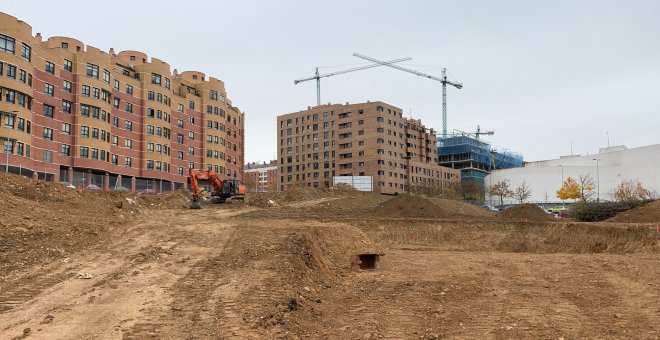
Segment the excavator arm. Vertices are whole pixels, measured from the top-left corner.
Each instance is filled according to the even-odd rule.
[[[190,182],[192,191],[192,197],[191,208],[196,209],[201,208],[201,203],[202,201],[200,196],[199,179],[203,179],[208,180],[213,188],[214,192],[222,192],[223,183],[217,175],[214,170],[209,170],[189,169]]]

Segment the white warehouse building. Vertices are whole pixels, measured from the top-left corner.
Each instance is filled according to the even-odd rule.
[[[628,149],[624,146],[614,146],[600,149],[598,154],[583,156],[563,156],[558,159],[539,161],[525,163],[523,167],[499,170],[495,170],[484,179],[487,187],[502,180],[509,180],[512,189],[526,181],[532,191],[531,196],[527,201],[537,203],[554,203],[562,201],[556,197],[556,191],[560,189],[563,180],[570,176],[576,179],[581,175],[590,175],[596,185],[594,189],[594,199],[599,194],[600,200],[612,200],[611,193],[616,186],[623,181],[640,181],[646,189],[660,191],[660,144]],[[495,197],[489,197],[486,192],[486,199],[494,204],[499,204],[499,199]],[[505,203],[516,203],[515,199],[506,199]]]

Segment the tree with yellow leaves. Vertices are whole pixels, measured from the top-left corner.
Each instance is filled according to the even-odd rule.
[[[562,183],[562,187],[556,192],[556,196],[562,200],[573,199],[578,199],[580,196],[580,187],[576,180],[570,176]]]
[[[591,198],[594,194],[594,182],[592,177],[588,174],[586,175],[580,175],[577,180],[570,176],[562,183],[562,187],[555,193],[557,197],[563,200],[569,199],[586,201]]]

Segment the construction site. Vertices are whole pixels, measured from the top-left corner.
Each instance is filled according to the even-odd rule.
[[[250,24],[229,25],[230,19],[247,17],[274,32],[284,21],[296,24],[295,32],[322,25],[287,19],[282,11],[251,17],[255,9],[230,15],[231,7],[206,3],[193,22],[173,21],[149,8],[139,17],[171,23],[186,36],[151,30],[141,43],[163,37],[186,54],[171,59],[199,62],[210,74],[195,70],[179,71],[166,62],[135,50],[102,50],[67,36],[44,37],[23,20],[0,12],[0,142],[3,146],[4,168],[0,176],[0,302],[0,339],[423,339],[660,339],[660,193],[655,189],[659,144],[643,147],[609,146],[596,154],[574,155],[572,139],[570,156],[529,162],[520,153],[498,147],[481,137],[494,135],[494,131],[448,129],[447,92],[464,88],[440,65],[403,64],[413,58],[381,59],[353,53],[364,64],[318,67],[292,84],[316,81],[316,105],[305,105],[287,89],[280,89],[283,52],[293,33],[278,34],[268,51],[232,39],[218,28],[238,27],[247,38]],[[507,83],[528,72],[516,67],[510,78],[493,76],[511,57],[502,60],[472,61],[465,81],[476,89],[459,107],[456,126],[480,122],[506,129],[502,135],[519,137],[527,151],[548,142],[542,134],[564,135],[570,125],[558,115],[567,108],[550,107],[560,96],[557,88],[539,91],[553,100],[528,92],[531,103],[524,103],[522,92],[506,98]],[[433,93],[416,87],[417,105],[429,112],[413,115],[410,84],[397,78],[348,83],[331,88],[352,99],[321,102],[321,79],[374,68],[432,81]],[[269,156],[268,162],[246,161],[246,114],[234,104],[217,72],[243,87],[242,107],[251,105],[252,153]],[[451,55],[490,56],[496,50],[478,53],[452,52],[471,40],[462,35],[459,45],[442,44],[443,52],[424,52],[439,43],[438,33],[430,30],[429,46],[412,51],[444,59]],[[316,45],[310,58],[301,43],[287,73],[316,58],[325,62],[333,57]],[[552,110],[555,129],[533,127],[521,119],[541,109]],[[551,82],[547,77],[541,81],[523,78],[516,91]],[[388,18],[402,19],[398,12],[389,16],[369,8],[379,25]],[[523,56],[530,65],[549,53]],[[235,53],[251,65],[226,62]],[[359,24],[380,28],[360,13]],[[379,29],[373,41],[393,35]],[[268,57],[268,62],[249,60],[248,55]],[[412,49],[392,41],[393,50]],[[127,33],[117,42],[130,47]],[[205,19],[202,12],[225,15]],[[201,45],[195,38],[213,36]],[[447,66],[462,65],[463,56]]]
[[[208,339],[225,338],[258,339],[325,339],[560,338],[567,339],[590,338],[651,339],[660,337],[660,299],[657,279],[660,275],[660,206],[657,201],[600,223],[581,223],[552,217],[534,205],[524,205],[499,213],[453,200],[404,195],[392,196],[360,192],[344,185],[331,189],[294,187],[279,193],[248,193],[243,204],[208,204],[198,210],[189,210],[190,192],[181,190],[167,195],[140,196],[121,192],[81,192],[53,183],[0,173],[0,197],[5,204],[0,221],[0,339]]]

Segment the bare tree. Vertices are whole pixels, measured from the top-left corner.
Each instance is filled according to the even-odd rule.
[[[510,185],[509,180],[505,179],[497,182],[493,185],[488,188],[488,192],[490,196],[494,196],[499,197],[500,201],[500,206],[503,206],[503,199],[506,197],[514,197],[514,192],[510,189]]]
[[[514,193],[514,197],[522,204],[524,200],[528,199],[531,195],[532,192],[530,187],[529,186],[526,182],[527,181],[523,181],[520,185],[515,188]]]
[[[579,195],[581,200],[586,202],[594,196],[594,189],[595,185],[593,177],[589,174],[584,175],[580,174],[578,178],[579,191]]]

